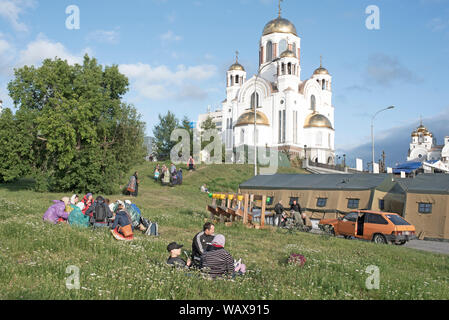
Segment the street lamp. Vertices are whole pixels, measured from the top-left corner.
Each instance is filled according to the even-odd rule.
[[[254,141],[254,154],[255,170],[255,174],[253,175],[257,176],[257,149],[256,136],[257,116],[257,107],[258,102],[257,95],[257,81],[263,69],[275,62],[279,61],[280,59],[281,58],[276,58],[261,68],[259,70],[257,76],[256,74],[254,89],[254,137],[253,135]]]
[[[395,106],[390,106],[390,107],[380,110],[377,112],[372,116],[371,127],[372,145],[372,172],[374,173],[375,154],[374,149],[374,121],[376,116],[380,113],[384,111],[390,110],[395,108]]]

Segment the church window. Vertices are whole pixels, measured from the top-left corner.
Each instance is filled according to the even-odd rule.
[[[288,63],[288,74],[291,75],[292,73],[292,67],[291,63]]]
[[[266,62],[269,62],[273,60],[273,46],[271,41],[268,41],[267,46],[266,58]]]
[[[283,117],[282,126],[283,127],[282,130],[282,143],[285,143],[286,137],[286,110],[283,110],[282,113]]]
[[[293,43],[292,47],[292,51],[296,54],[296,43]]]
[[[279,111],[279,117],[278,134],[278,142],[279,144],[282,143],[282,111]]]
[[[243,144],[244,144],[244,138],[245,132],[243,128],[240,133],[240,143]]]
[[[326,88],[326,82],[324,79],[322,82],[322,90],[325,90]]]
[[[234,77],[232,75],[230,76],[231,86],[235,85],[234,84]]]
[[[318,132],[316,136],[316,145],[318,146],[322,146],[322,141],[323,139],[322,132]]]
[[[254,109],[255,107],[259,107],[259,94],[257,93],[253,93],[251,97],[251,109]]]
[[[311,110],[316,111],[316,98],[313,94],[311,97]]]
[[[284,39],[280,41],[279,46],[279,53],[281,54],[285,51],[287,50],[287,41]]]
[[[284,75],[285,75],[285,65],[283,62],[281,65],[281,74]]]
[[[236,76],[235,79],[235,83],[238,84],[239,82],[239,76]]]

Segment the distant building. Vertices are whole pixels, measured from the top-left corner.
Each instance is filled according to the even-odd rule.
[[[201,126],[202,128],[203,123],[210,117],[214,123],[219,133],[220,132],[222,131],[222,121],[223,117],[222,110],[218,109],[216,111],[212,112],[210,106],[208,108],[208,112],[204,114],[200,114],[198,118],[198,120],[196,124],[196,129],[200,132],[202,131]]]
[[[408,162],[426,162],[433,161],[431,162],[439,161],[443,163],[444,165],[449,166],[449,136],[446,136],[444,140],[444,145],[437,145],[436,139],[434,136],[421,122],[420,126],[412,132],[411,136],[412,140],[410,146],[407,159]]]

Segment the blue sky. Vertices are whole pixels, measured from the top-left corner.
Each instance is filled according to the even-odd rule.
[[[131,85],[126,100],[136,106],[147,125],[147,132],[150,136],[159,114],[171,110],[181,119],[184,115],[194,120],[211,105],[214,110],[225,99],[225,73],[234,60],[236,49],[240,52],[240,63],[244,65],[249,77],[256,73],[258,61],[258,45],[264,25],[277,16],[278,0],[130,0],[126,1],[86,0],[0,0],[0,97],[6,107],[11,107],[11,101],[7,96],[6,84],[12,79],[12,68],[30,64],[39,64],[43,58],[58,56],[72,63],[80,62],[85,51],[94,56],[104,65],[117,64],[129,78]],[[380,114],[376,120],[376,151],[386,149],[388,163],[405,160],[410,135],[422,115],[424,123],[437,137],[439,144],[449,132],[449,126],[444,126],[449,120],[449,0],[435,0],[343,1],[331,0],[311,1],[285,0],[282,5],[284,17],[294,23],[301,39],[301,51],[302,79],[308,78],[319,65],[319,57],[323,54],[324,64],[333,77],[337,154],[347,153],[349,160],[358,155],[369,158],[370,128],[371,115],[383,108],[394,104],[397,109]],[[370,5],[377,5],[380,10],[380,30],[368,30],[364,24],[368,16],[364,10]],[[80,30],[68,30],[65,25],[68,16],[65,12],[68,5],[77,5],[80,10]]]

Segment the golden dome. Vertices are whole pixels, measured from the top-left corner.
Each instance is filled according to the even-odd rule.
[[[229,69],[229,71],[245,71],[244,67],[237,62],[233,64]]]
[[[287,50],[283,52],[280,56],[280,58],[286,58],[291,57],[296,58],[296,56],[294,52],[290,50],[287,49]]]
[[[319,67],[319,68],[315,70],[314,75],[329,75],[329,73],[327,69],[322,67]]]
[[[291,22],[286,19],[279,17],[273,20],[272,20],[265,25],[263,32],[263,36],[274,33],[289,33],[293,34],[297,37],[297,32],[295,27]]]
[[[417,135],[421,134],[425,136],[431,136],[432,138],[433,134],[428,131],[428,129],[421,124],[420,127],[419,127],[412,133],[415,133]]]
[[[245,112],[238,118],[237,122],[236,127],[241,126],[250,125],[254,125],[254,112],[253,110],[249,110]],[[263,112],[257,111],[257,125],[261,125],[270,126],[269,121],[267,117]]]
[[[316,112],[314,112],[307,117],[304,126],[304,128],[328,128],[333,130],[333,128],[331,123],[329,119],[325,116]]]

